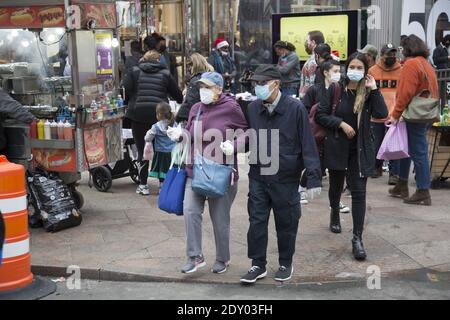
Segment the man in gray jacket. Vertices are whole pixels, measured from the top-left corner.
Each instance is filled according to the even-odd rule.
[[[301,77],[300,62],[298,57],[296,53],[296,49],[294,45],[286,41],[278,41],[274,46],[275,51],[279,58],[277,67],[281,75],[281,90],[284,94],[292,96],[294,95],[297,96],[299,90]]]
[[[30,124],[35,118],[31,113],[24,109],[20,103],[15,100],[6,92],[0,88],[0,154],[2,154],[7,144],[6,138],[3,127],[4,120],[7,118],[13,118],[21,122],[25,123]]]

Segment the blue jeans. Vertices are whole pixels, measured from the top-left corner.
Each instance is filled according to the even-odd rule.
[[[375,140],[374,142],[376,154],[378,154],[378,152],[380,148],[387,131],[387,129],[384,123],[381,123],[371,122],[371,128],[374,135]],[[399,175],[400,167],[400,160],[391,160],[393,161],[389,161],[389,171],[391,175],[395,175],[397,176]],[[376,159],[376,162],[375,169],[379,169],[382,168],[383,164],[383,160],[380,160]]]
[[[406,124],[408,137],[408,143],[410,158],[400,160],[400,179],[406,181],[408,180],[410,172],[411,162],[413,160],[415,168],[417,189],[422,190],[426,190],[430,188],[430,183],[431,179],[430,174],[430,168],[428,154],[428,149],[427,132],[430,124],[412,123],[407,122]]]

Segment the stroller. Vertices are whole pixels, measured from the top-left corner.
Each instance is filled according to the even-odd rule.
[[[89,171],[92,177],[92,183],[97,190],[101,192],[106,192],[111,188],[113,180],[123,178],[128,176],[137,184],[139,184],[139,173],[137,159],[137,151],[134,140],[130,132],[130,129],[123,129],[123,160],[117,161],[113,165],[109,164],[92,169]]]

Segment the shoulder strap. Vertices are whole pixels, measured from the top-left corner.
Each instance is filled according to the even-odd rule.
[[[334,88],[334,91],[332,105],[332,115],[334,115],[336,111],[337,105],[339,104],[341,97],[342,94],[341,85],[337,82],[333,84]]]
[[[194,147],[196,146],[196,139],[198,136],[199,135],[198,130],[198,124],[202,110],[202,109],[200,106],[198,109],[194,123],[194,135],[193,139]],[[200,132],[200,138],[201,136],[202,132],[201,134]]]
[[[420,96],[424,91],[428,91],[431,95],[432,94],[431,90],[431,86],[428,75],[422,62],[419,57],[419,59],[418,60],[421,67],[422,72],[425,74],[425,77],[428,84],[428,88],[427,90],[423,90],[417,95]]]

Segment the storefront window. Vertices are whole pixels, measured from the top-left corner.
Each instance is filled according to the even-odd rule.
[[[369,5],[370,0],[272,0],[268,1],[252,0],[238,0],[238,18],[237,22],[238,28],[236,36],[238,40],[239,47],[236,50],[236,57],[239,62],[239,68],[241,71],[247,68],[254,68],[257,64],[272,63],[272,35],[271,24],[272,14],[281,13],[293,13],[358,9],[363,9]]]

